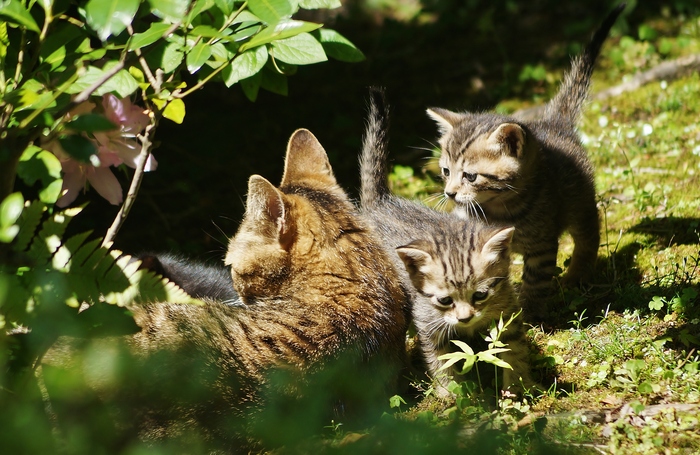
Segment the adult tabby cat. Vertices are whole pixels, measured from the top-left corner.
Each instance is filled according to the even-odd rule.
[[[70,366],[84,373],[90,388],[98,390],[101,399],[107,399],[119,426],[146,439],[179,442],[170,448],[179,453],[199,450],[187,445],[204,437],[214,446],[227,452],[247,450],[244,437],[262,438],[266,445],[281,444],[323,428],[335,417],[345,423],[354,418],[379,417],[376,407],[386,406],[405,353],[408,299],[391,261],[336,181],[324,149],[308,130],[298,130],[290,138],[281,186],[277,188],[256,174],[249,181],[245,216],[236,235],[230,241],[226,261],[243,306],[233,306],[213,301],[201,306],[158,303],[131,306],[135,321],[142,330],[129,338],[85,341],[93,363],[62,357],[66,343],[48,354],[48,364]],[[128,368],[93,370],[118,353],[131,355],[133,364]],[[59,381],[53,396],[63,397]]]
[[[463,217],[476,218],[483,217],[489,221],[513,224],[516,229],[513,239],[513,250],[524,255],[521,297],[528,312],[535,316],[543,316],[540,300],[551,292],[552,279],[557,273],[556,263],[559,237],[567,229],[576,244],[563,283],[567,285],[576,285],[588,279],[595,263],[600,240],[598,212],[596,206],[593,168],[582,146],[575,127],[589,90],[591,76],[597,56],[613,24],[626,5],[621,4],[612,11],[595,34],[583,54],[575,58],[558,94],[548,103],[543,117],[539,120],[527,121],[494,113],[458,113],[438,108],[428,109],[428,113],[437,123],[442,135],[439,141],[442,151],[439,162],[445,183],[444,194],[458,204],[457,210]]]
[[[361,203],[363,215],[371,221],[389,250],[396,249],[393,257],[398,266],[406,267],[401,279],[412,292],[412,313],[424,359],[430,375],[438,381],[437,391],[442,395],[448,394],[446,387],[455,371],[440,371],[445,362],[437,357],[457,349],[449,340],[458,339],[466,342],[478,351],[486,348],[482,335],[487,334],[490,326],[502,316],[506,320],[520,310],[509,278],[510,258],[510,246],[514,229],[510,227],[487,225],[478,220],[466,221],[452,214],[437,211],[418,203],[394,196],[387,186],[388,132],[388,109],[381,90],[373,89],[370,95],[369,115],[360,159],[361,177]],[[504,370],[503,380],[499,383],[505,389],[519,392],[521,385],[533,386],[529,370],[527,345],[521,316],[503,334],[502,341],[508,344],[508,351],[501,354],[501,358],[512,366],[512,370]]]

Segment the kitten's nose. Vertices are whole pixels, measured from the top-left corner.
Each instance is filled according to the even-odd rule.
[[[469,315],[458,319],[460,323],[467,323],[471,320],[473,315]]]
[[[446,190],[445,195],[451,199],[453,199],[455,198],[457,193],[455,192],[447,192]]]

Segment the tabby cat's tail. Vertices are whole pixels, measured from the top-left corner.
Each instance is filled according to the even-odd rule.
[[[367,120],[360,160],[361,187],[360,196],[362,207],[368,207],[390,193],[387,180],[388,176],[388,145],[389,109],[386,102],[383,88],[377,87],[370,87],[370,93]]]
[[[601,48],[617,18],[627,5],[623,3],[615,7],[603,22],[582,54],[573,59],[571,68],[557,94],[546,106],[544,118],[548,120],[560,120],[568,123],[573,127],[577,122],[589,91],[593,69]]]

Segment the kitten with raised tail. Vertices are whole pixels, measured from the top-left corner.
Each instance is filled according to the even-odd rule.
[[[60,367],[77,372],[88,383],[79,389],[82,397],[91,389],[107,403],[128,443],[133,432],[146,441],[164,441],[178,452],[205,452],[197,445],[206,440],[208,447],[227,453],[248,453],[255,448],[284,445],[324,428],[332,418],[347,425],[381,416],[380,407],[386,407],[404,363],[409,297],[402,287],[395,267],[371,229],[337,183],[324,149],[310,131],[301,129],[290,137],[281,186],[277,187],[257,174],[249,179],[245,216],[236,234],[230,241],[226,258],[241,305],[237,307],[212,300],[201,306],[159,302],[129,307],[141,331],[130,337],[90,340],[65,340],[44,358],[44,370]],[[47,388],[60,422],[61,398],[69,409],[76,395],[62,390],[67,381],[47,382]],[[86,362],[71,354],[80,343],[90,356]],[[69,417],[80,415],[80,408],[67,412]]]
[[[575,247],[563,281],[563,285],[576,285],[589,279],[595,263],[600,240],[600,230],[594,183],[594,171],[576,131],[576,125],[587,96],[596,59],[611,28],[626,5],[620,4],[608,15],[582,54],[573,60],[572,66],[556,96],[549,102],[541,119],[525,120],[493,113],[454,112],[439,108],[428,109],[428,114],[437,122],[440,133],[441,154],[439,162],[445,184],[444,194],[458,204],[455,211],[465,218],[484,218],[490,222],[514,224],[513,250],[523,255],[524,263],[520,296],[529,316],[538,319],[546,315],[542,302],[553,291],[552,280],[559,272],[556,265],[559,237],[567,230],[573,238]]]
[[[388,110],[382,90],[371,89],[369,112],[360,160],[361,178],[361,205],[363,215],[370,220],[389,251],[395,250],[393,257],[398,267],[403,267],[402,281],[411,292],[413,321],[416,328],[422,353],[430,376],[437,381],[436,389],[441,396],[448,396],[447,385],[457,370],[442,371],[445,361],[438,358],[458,348],[449,340],[462,340],[474,348],[477,352],[486,348],[483,337],[500,317],[506,320],[521,311],[509,278],[510,262],[510,248],[514,228],[501,225],[488,225],[478,220],[464,220],[452,214],[437,211],[421,204],[398,197],[391,193],[387,183],[388,163]],[[503,379],[499,383],[504,390],[518,392],[533,385],[529,369],[529,354],[522,317],[518,316],[501,338],[509,350],[499,356],[513,367],[503,371]]]

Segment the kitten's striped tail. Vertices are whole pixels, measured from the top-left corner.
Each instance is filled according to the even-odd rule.
[[[370,87],[370,94],[368,110],[368,114],[360,159],[361,188],[360,195],[362,207],[368,207],[386,195],[390,193],[387,180],[388,176],[388,145],[389,109],[386,102],[383,87]]]
[[[547,105],[544,116],[545,120],[557,120],[567,122],[573,127],[575,126],[588,95],[593,69],[601,48],[617,18],[627,5],[623,3],[615,7],[603,22],[582,54],[572,59],[572,67],[566,76],[558,93]]]

